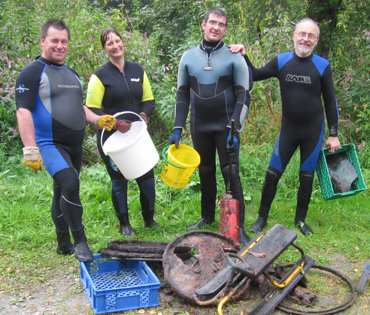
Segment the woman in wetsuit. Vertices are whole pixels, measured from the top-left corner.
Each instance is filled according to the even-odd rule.
[[[124,111],[131,111],[140,115],[146,122],[154,107],[154,100],[149,81],[145,72],[139,64],[124,59],[124,46],[121,37],[117,31],[113,29],[107,29],[102,32],[101,37],[101,42],[103,49],[107,54],[110,60],[107,63],[95,70],[89,82],[87,95],[86,104],[93,112],[100,115],[109,113],[111,115]],[[120,223],[120,233],[127,237],[135,236],[135,232],[132,228],[129,222],[127,196],[127,180],[121,173],[109,156],[105,155],[102,149],[100,141],[101,130],[98,130],[97,139],[98,148],[112,182],[112,201],[118,218]],[[162,228],[153,220],[155,201],[155,187],[154,174],[153,169],[142,176],[136,179],[140,192],[140,200],[144,222],[147,227],[155,227]],[[103,136],[103,143],[115,130],[109,132],[105,132]],[[124,118],[132,121],[137,120],[138,116],[128,117]],[[130,127],[131,126],[127,126],[127,131]]]

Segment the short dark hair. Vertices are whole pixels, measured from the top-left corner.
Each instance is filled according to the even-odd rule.
[[[68,40],[70,40],[70,30],[69,28],[64,21],[56,18],[52,18],[43,24],[41,30],[41,34],[40,36],[45,39],[47,37],[49,28],[52,27],[59,30],[66,30],[68,34]]]
[[[110,34],[112,33],[119,37],[122,41],[122,38],[120,34],[119,34],[117,30],[113,29],[108,29],[104,30],[101,34],[101,43],[103,48],[104,48],[106,43],[108,39]]]
[[[226,13],[221,9],[215,8],[214,9],[210,9],[206,14],[204,18],[204,20],[207,24],[210,15],[213,14],[221,17],[225,17],[226,19],[226,27],[227,25],[227,17]]]

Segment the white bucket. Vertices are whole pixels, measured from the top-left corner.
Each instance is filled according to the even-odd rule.
[[[132,121],[130,130],[125,133],[122,133],[118,131],[114,132],[105,142],[103,146],[103,134],[105,129],[103,129],[101,136],[101,141],[103,152],[111,158],[122,174],[127,179],[134,179],[143,175],[149,171],[155,166],[159,159],[159,155],[153,142],[147,130],[147,125],[138,114],[128,111],[116,113],[114,116],[125,114],[135,114],[142,120],[133,122]]]

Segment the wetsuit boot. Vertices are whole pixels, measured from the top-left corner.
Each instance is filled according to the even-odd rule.
[[[215,168],[211,167],[203,166],[199,166],[199,173],[201,185],[201,219],[194,224],[187,227],[187,231],[196,230],[202,228],[204,225],[213,223],[215,219],[215,205],[217,192],[216,179],[216,172]]]
[[[136,235],[135,231],[133,229],[130,224],[128,214],[128,212],[124,213],[117,214],[117,212],[116,215],[120,223],[120,227],[119,230],[122,235],[126,237],[132,237]]]
[[[114,179],[112,182],[112,200],[116,213],[116,215],[120,223],[120,227],[119,230],[122,235],[126,237],[131,237],[136,235],[135,231],[132,228],[130,224],[128,214],[127,191],[127,185],[128,181],[124,178]]]
[[[312,230],[305,222],[306,216],[308,211],[308,207],[310,200],[312,192],[313,175],[311,172],[307,172],[301,171],[300,174],[300,186],[297,195],[297,207],[295,217],[295,225],[299,228],[303,235],[314,234]]]
[[[143,209],[142,214],[145,224],[146,227],[156,227],[163,231],[163,229],[153,218],[154,214],[154,210],[152,211],[144,211]]]
[[[155,195],[155,182],[154,177],[150,177],[142,181],[138,181],[140,192],[140,201],[142,209],[142,214],[144,221],[146,227],[156,227],[163,231],[162,227],[158,223],[154,221],[153,216],[154,218]],[[153,171],[149,171],[146,175],[150,174],[154,175]]]
[[[250,238],[249,237],[246,233],[244,228],[245,212],[245,205],[243,200],[242,204],[241,206],[239,202],[239,242],[244,245],[250,242]]]
[[[265,228],[267,224],[267,220],[272,202],[275,196],[278,182],[281,176],[280,172],[274,169],[269,168],[266,173],[261,196],[261,201],[258,218],[252,227],[250,232],[256,233],[261,232]]]
[[[92,262],[94,259],[93,255],[91,251],[88,246],[86,237],[84,231],[84,227],[80,228],[82,229],[76,231],[72,231],[72,233],[74,241],[74,254],[76,259],[83,262]]]
[[[187,231],[196,230],[201,228],[205,225],[210,224],[214,222],[214,214],[213,216],[208,213],[207,210],[205,212],[202,208],[202,217],[199,221],[194,224],[187,227]]]
[[[250,239],[246,233],[244,228],[245,216],[245,204],[243,195],[243,191],[240,180],[239,172],[239,168],[237,164],[231,164],[231,171],[230,190],[232,195],[234,199],[238,200],[239,204],[238,214],[239,218],[239,241],[241,244],[245,244],[249,243]],[[222,173],[225,183],[226,191],[228,186],[229,180],[229,165],[222,168]]]
[[[70,239],[70,236],[69,231],[63,231],[59,232],[56,232],[58,245],[56,252],[61,255],[68,255],[73,254],[74,250],[73,245]]]

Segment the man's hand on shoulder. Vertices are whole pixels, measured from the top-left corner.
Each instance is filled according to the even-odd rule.
[[[229,48],[232,53],[236,53],[240,52],[243,56],[247,53],[246,52],[245,48],[243,44],[231,44],[230,46],[229,44]]]

